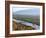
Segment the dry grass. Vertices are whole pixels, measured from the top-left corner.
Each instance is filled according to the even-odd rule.
[[[20,23],[17,23],[13,21],[13,30],[30,30],[34,29],[30,26],[26,26]]]

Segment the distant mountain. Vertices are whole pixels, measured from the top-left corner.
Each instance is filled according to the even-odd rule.
[[[13,15],[24,15],[31,16],[29,15],[35,16],[39,16],[40,14],[40,10],[38,9],[26,9],[28,10],[23,10],[14,12]]]

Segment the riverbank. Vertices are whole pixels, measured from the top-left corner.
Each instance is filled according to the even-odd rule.
[[[32,30],[34,29],[30,26],[27,26],[23,24],[19,23],[17,23],[13,21],[13,30]]]
[[[17,20],[13,19],[13,29],[16,30],[38,30],[39,28],[39,26],[38,25],[27,22],[19,20]]]

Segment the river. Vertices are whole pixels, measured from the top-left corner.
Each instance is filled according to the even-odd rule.
[[[40,29],[40,26],[32,23],[26,22],[21,20],[17,20],[13,19],[13,21],[17,22],[15,23],[20,23],[25,25],[28,26],[32,26],[32,28],[36,28],[34,29],[38,30]]]

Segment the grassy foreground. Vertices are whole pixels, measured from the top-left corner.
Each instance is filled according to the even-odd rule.
[[[17,23],[13,21],[13,30],[32,30],[34,29],[30,26],[26,26],[20,23]]]

